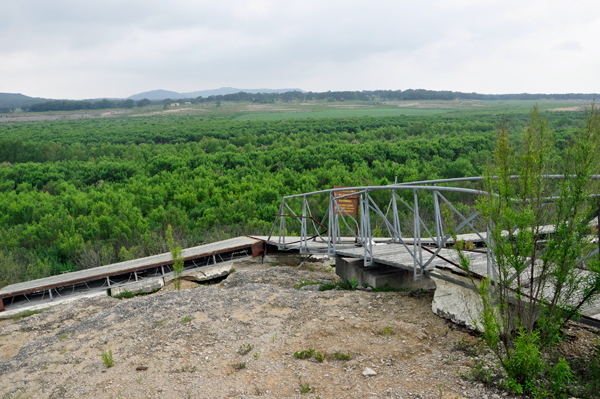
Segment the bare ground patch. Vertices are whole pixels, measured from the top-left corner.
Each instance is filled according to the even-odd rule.
[[[476,338],[431,313],[431,293],[417,298],[403,292],[328,291],[318,292],[295,290],[293,286],[304,280],[335,281],[337,277],[328,264],[306,262],[300,269],[277,264],[238,264],[235,272],[218,285],[204,285],[179,291],[166,290],[152,295],[121,300],[106,298],[80,301],[0,326],[0,397],[19,397],[238,398],[410,398],[502,397],[502,392],[465,381],[458,373],[468,371],[473,359],[455,348],[454,342],[466,340],[474,345]],[[111,350],[115,366],[108,368],[104,365],[101,355]],[[294,353],[313,349],[315,354],[306,359],[295,358]],[[372,369],[376,375],[363,376],[366,367]]]

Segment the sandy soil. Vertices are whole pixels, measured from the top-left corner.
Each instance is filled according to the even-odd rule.
[[[110,297],[76,302],[16,321],[6,321],[0,325],[0,398],[74,398],[271,398],[490,398],[510,397],[500,391],[467,381],[458,374],[468,371],[473,359],[456,347],[456,341],[474,345],[476,339],[466,331],[431,313],[432,294],[414,295],[406,292],[322,291],[295,290],[294,286],[301,280],[335,281],[337,277],[328,264],[305,263],[300,270],[286,266],[246,263],[235,265],[237,271],[218,284],[200,286],[186,281],[182,291],[166,289],[154,295],[118,300]],[[323,360],[294,358],[294,352],[312,349],[323,354]],[[104,366],[101,354],[113,352],[114,367]],[[336,360],[335,353],[349,354],[350,360]],[[252,346],[246,355],[238,352],[245,344]],[[363,375],[368,367],[376,374],[370,376]]]
[[[553,111],[558,112],[562,111],[567,112],[576,112],[584,110],[584,107],[580,106],[570,106],[572,107],[568,107],[556,108],[548,109],[545,111]]]

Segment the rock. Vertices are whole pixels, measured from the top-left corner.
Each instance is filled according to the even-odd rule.
[[[362,373],[364,377],[374,376],[378,374],[372,369],[368,367],[364,369]]]
[[[299,290],[306,291],[320,291],[320,289],[324,286],[321,284],[310,284],[312,285],[307,285],[300,288]]]
[[[373,288],[371,287],[367,287],[365,290],[365,291],[370,292],[374,291],[373,290]]]

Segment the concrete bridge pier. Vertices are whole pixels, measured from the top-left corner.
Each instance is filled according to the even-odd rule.
[[[350,281],[355,277],[359,285],[363,286],[365,284],[374,288],[383,288],[386,286],[399,289],[404,288],[412,290],[417,289],[435,289],[435,283],[428,277],[423,277],[422,279],[414,280],[413,271],[385,265],[375,262],[374,266],[364,266],[364,259],[358,258],[344,257],[337,255],[335,260],[336,270],[336,274],[342,279]]]

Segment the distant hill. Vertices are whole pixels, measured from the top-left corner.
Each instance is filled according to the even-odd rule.
[[[0,109],[5,107],[10,108],[19,108],[25,105],[30,105],[42,102],[49,101],[49,99],[33,97],[31,97],[18,93],[0,93]]]
[[[305,92],[299,89],[241,89],[229,87],[223,87],[218,89],[206,90],[183,93],[164,90],[155,90],[141,93],[130,96],[128,99],[139,100],[146,98],[150,100],[162,100],[168,98],[173,99],[192,98],[196,98],[200,96],[205,97],[216,95],[220,95],[233,94],[241,92],[252,93],[281,93],[293,91]]]

